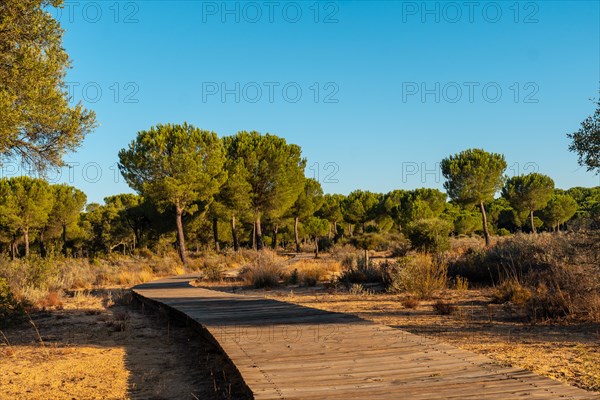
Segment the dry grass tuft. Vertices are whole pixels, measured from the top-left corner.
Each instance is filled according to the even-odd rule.
[[[265,249],[260,251],[258,257],[253,261],[251,265],[243,268],[240,272],[240,276],[246,283],[258,288],[264,288],[277,286],[282,279],[284,278],[285,272],[284,268],[285,258],[279,256],[273,251]]]
[[[429,254],[421,253],[414,253],[416,254],[399,259],[397,265],[389,273],[389,292],[400,292],[405,291],[411,293],[420,299],[429,299],[435,292],[446,288],[447,284],[447,268],[445,263]]]
[[[454,305],[450,303],[446,302],[442,300],[438,300],[432,305],[433,309],[437,314],[442,315],[451,315],[457,311],[457,307]]]
[[[409,309],[414,309],[418,307],[420,303],[419,300],[411,296],[408,296],[403,298],[400,302],[403,307]]]

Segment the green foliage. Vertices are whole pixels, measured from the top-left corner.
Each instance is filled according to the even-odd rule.
[[[290,209],[291,215],[298,218],[303,219],[313,215],[320,209],[323,203],[323,191],[319,182],[311,178],[307,178],[304,183],[304,189],[299,194],[295,202]]]
[[[589,188],[575,187],[566,191],[566,193],[575,199],[578,205],[578,209],[573,219],[576,226],[585,228],[590,227],[600,227],[600,187]]]
[[[308,217],[303,224],[304,231],[310,236],[314,238],[315,240],[327,234],[329,229],[329,223],[327,220],[316,217]]]
[[[480,227],[481,223],[481,216],[473,211],[461,210],[456,216],[454,220],[454,232],[459,235],[471,235]]]
[[[356,190],[349,194],[345,199],[342,206],[342,211],[344,215],[344,219],[349,222],[355,224],[357,223],[363,226],[370,220],[374,219],[379,201],[377,194],[368,191]]]
[[[0,219],[7,230],[14,234],[18,231],[22,232],[25,245],[25,255],[29,256],[29,244],[30,240],[29,235],[31,230],[44,227],[48,220],[49,214],[53,206],[54,200],[52,189],[48,183],[42,179],[32,178],[28,176],[20,176],[0,181]]]
[[[566,222],[574,216],[578,207],[577,202],[570,196],[566,194],[554,194],[541,213],[541,219],[548,228],[558,230],[558,226]]]
[[[503,175],[507,165],[504,156],[500,154],[486,152],[480,149],[470,149],[442,160],[441,165],[442,173],[446,180],[444,184],[450,198],[465,206],[474,205],[492,201],[496,192],[502,188],[504,182]]]
[[[519,212],[529,211],[532,231],[536,231],[533,213],[545,207],[552,196],[554,192],[554,181],[548,176],[537,173],[532,173],[527,175],[516,176],[509,179],[502,191],[502,195],[507,199],[513,208]]]
[[[67,69],[70,65],[69,57],[62,45],[62,28],[46,9],[50,5],[59,6],[63,2],[58,0],[8,0],[0,4],[0,112],[0,158],[7,159],[19,158],[40,170],[55,166],[62,165],[62,156],[68,151],[73,151],[79,146],[83,139],[95,126],[95,116],[93,112],[84,109],[81,104],[71,107],[66,84],[64,80]]]
[[[475,205],[479,205],[483,218],[483,228],[486,244],[490,245],[490,237],[487,222],[487,218],[484,203],[493,201],[495,193],[501,189],[504,181],[503,174],[507,166],[504,156],[496,153],[489,153],[480,149],[470,149],[442,160],[441,165],[442,173],[446,179],[444,185],[451,199],[466,207]]]
[[[192,214],[198,210],[198,203],[208,203],[226,180],[227,175],[224,169],[225,156],[221,142],[215,133],[202,130],[185,123],[181,125],[164,124],[149,129],[151,130],[138,132],[137,138],[130,143],[129,147],[119,152],[119,168],[127,183],[135,190],[152,200],[161,210],[172,207],[182,212]]]
[[[387,238],[383,235],[379,233],[372,232],[359,235],[352,238],[351,243],[356,247],[365,250],[375,250],[383,246],[388,244]]]
[[[272,216],[279,216],[292,206],[303,188],[305,178],[303,174],[306,161],[301,158],[301,150],[299,146],[286,143],[285,139],[269,134],[262,135],[257,132],[247,132],[243,131],[233,136],[224,138],[229,158],[242,160],[245,170],[243,174],[247,181],[250,192],[246,194],[250,198],[253,211],[259,215]]]
[[[569,147],[569,150],[576,153],[578,157],[579,164],[587,167],[588,171],[596,170],[596,173],[600,173],[600,99],[597,104],[597,108],[593,115],[590,116],[583,121],[579,130],[567,135],[572,141]]]
[[[262,135],[257,132],[248,132],[242,131],[233,136],[223,138],[224,144],[228,158],[232,160],[240,160],[240,179],[245,180],[245,184],[240,186],[240,190],[246,191],[243,195],[249,199],[251,211],[256,222],[257,234],[257,247],[262,248],[261,217],[276,218],[282,216],[294,203],[304,188],[304,169],[307,161],[301,157],[301,150],[299,146],[287,143],[283,138],[268,134]]]
[[[66,257],[67,253],[67,238],[69,227],[73,227],[76,231],[76,226],[79,221],[80,215],[84,208],[86,203],[87,197],[83,192],[75,188],[64,184],[52,186],[52,190],[54,199],[52,208],[49,215],[48,222],[44,228],[45,233],[51,233],[44,235],[45,239],[58,233],[62,233],[63,241],[63,252]]]
[[[453,228],[448,222],[438,218],[418,220],[410,224],[407,230],[407,235],[413,247],[420,250],[433,253],[443,252],[449,248],[449,235]]]
[[[323,197],[323,203],[315,215],[327,220],[332,223],[340,223],[343,219],[342,208],[342,204],[344,200],[345,196],[337,194],[325,194]]]
[[[201,130],[185,123],[181,125],[159,125],[147,131],[141,131],[127,149],[122,149],[119,153],[119,168],[126,181],[131,187],[156,204],[159,210],[163,211],[169,207],[175,210],[178,234],[179,253],[183,263],[187,264],[182,218],[183,214],[192,214],[199,210],[199,205],[206,208],[227,178],[227,173],[224,169],[225,157],[222,143],[215,133]]]

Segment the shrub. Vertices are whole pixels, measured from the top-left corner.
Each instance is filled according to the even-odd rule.
[[[448,222],[438,218],[432,218],[430,219],[421,219],[414,222],[409,225],[407,231],[408,237],[411,243],[414,248],[425,252],[438,253],[449,249],[450,245],[449,235],[452,230],[452,225]]]
[[[299,283],[304,286],[314,286],[321,281],[334,279],[339,275],[340,265],[336,260],[312,259],[310,260],[301,260],[292,264],[293,270],[289,272],[286,282],[290,284],[297,284]]]
[[[207,260],[204,260],[200,269],[203,275],[203,278],[209,281],[214,282],[218,282],[222,281],[224,276],[225,266],[217,261],[213,260]]]
[[[463,294],[467,291],[469,287],[469,283],[467,278],[464,278],[460,276],[456,276],[454,280],[454,288],[459,294]]]
[[[366,283],[385,283],[385,278],[382,269],[376,266],[371,262],[367,263],[364,257],[348,256],[342,261],[342,272],[338,280],[343,283],[348,287],[352,284],[357,283],[361,284]]]
[[[406,291],[414,294],[420,299],[425,299],[430,298],[435,291],[444,289],[447,284],[447,268],[445,263],[439,258],[435,258],[429,254],[417,253],[413,255],[405,257],[399,259],[396,268],[391,273],[389,291],[393,292]]]
[[[0,327],[4,327],[21,320],[24,316],[26,303],[17,300],[10,288],[6,279],[0,277]]]
[[[411,243],[404,235],[400,235],[395,237],[390,246],[391,256],[396,258],[403,257],[407,255],[411,248]]]
[[[257,259],[253,261],[251,265],[243,268],[240,272],[240,277],[249,284],[257,288],[273,287],[278,285],[284,274],[283,267],[283,258],[277,256],[275,252],[266,249],[261,251]]]
[[[345,259],[349,259],[356,258],[361,256],[362,252],[358,251],[353,245],[339,243],[332,247],[330,252],[333,258],[339,262],[343,264]]]
[[[318,242],[319,250],[325,252],[329,252],[334,245],[334,244],[333,240],[328,238],[329,237],[318,238]]]
[[[501,285],[497,287],[493,295],[493,300],[498,303],[502,303],[509,302],[515,305],[520,306],[524,306],[531,299],[532,295],[531,291],[525,287],[518,281],[515,279],[508,279],[503,281]]]
[[[436,313],[440,315],[450,315],[455,312],[456,312],[456,306],[454,305],[441,300],[438,300],[437,302],[433,304],[433,308]]]
[[[367,292],[363,285],[358,283],[354,283],[356,284],[352,284],[349,289],[349,293],[356,296],[360,296],[366,294]]]
[[[286,284],[291,285],[297,285],[299,282],[299,273],[297,268],[294,268],[294,269],[291,273],[286,276]]]
[[[584,265],[554,265],[544,270],[533,271],[526,277],[525,284],[532,290],[532,295],[527,305],[529,315],[532,320],[540,320],[566,318],[594,322],[598,322],[600,313],[600,265],[590,268]]]
[[[475,249],[459,255],[450,262],[449,275],[468,277],[469,281],[484,284],[494,283],[500,285],[495,295],[496,301],[508,301],[525,306],[530,318],[534,320],[542,319],[570,318],[592,322],[599,311],[597,299],[600,295],[600,237],[598,233],[591,232],[586,234],[582,233],[559,234],[549,233],[533,235],[520,234],[500,239],[488,249]]]
[[[411,296],[406,296],[408,297],[404,297],[401,301],[401,303],[404,308],[413,309],[417,308],[419,305],[419,300]]]

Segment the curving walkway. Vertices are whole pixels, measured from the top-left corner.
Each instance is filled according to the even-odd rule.
[[[137,286],[133,290],[139,295],[182,313],[201,324],[234,363],[256,399],[395,399],[596,399],[600,396],[537,375],[527,370],[503,367],[482,356],[400,330],[377,324],[346,314],[329,312],[268,299],[227,293],[193,287],[187,283],[195,277],[188,275],[165,279]]]

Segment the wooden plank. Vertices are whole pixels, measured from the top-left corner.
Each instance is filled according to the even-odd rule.
[[[236,366],[256,399],[266,400],[277,399],[345,399],[497,399],[600,399],[600,395],[572,387],[521,369],[500,366],[488,358],[421,336],[363,320],[355,316],[331,312],[253,296],[246,296],[193,287],[189,283],[195,275],[169,278],[135,287],[133,291],[140,296],[181,313],[200,325],[223,350]]]

